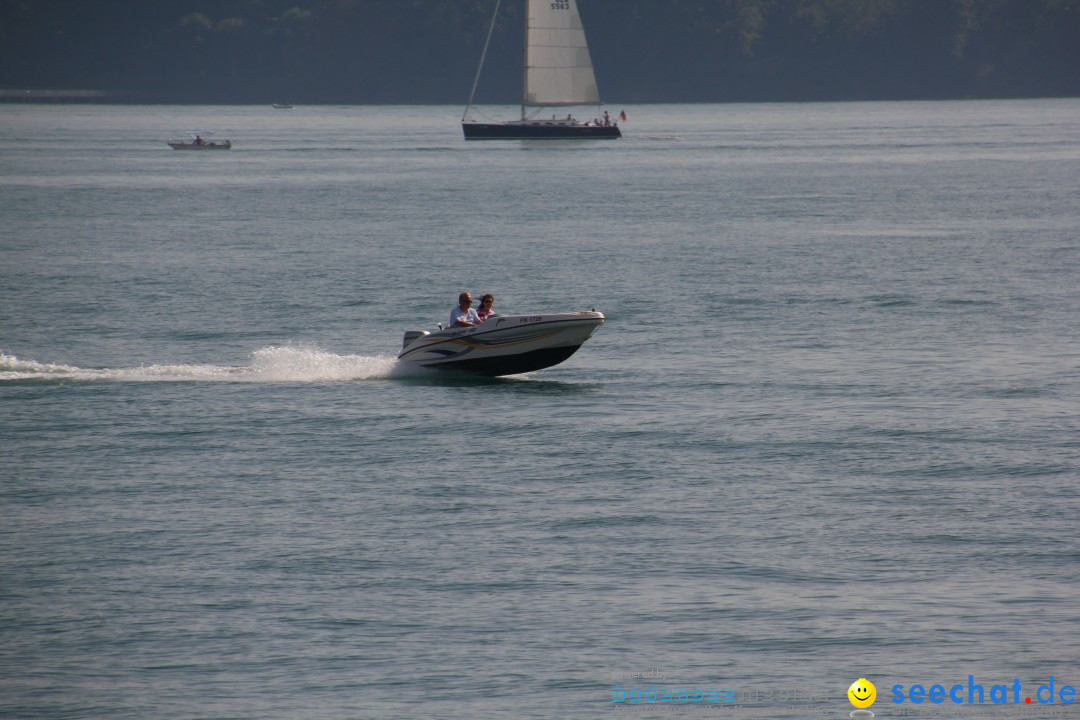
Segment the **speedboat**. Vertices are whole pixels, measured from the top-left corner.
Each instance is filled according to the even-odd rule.
[[[398,362],[431,369],[460,371],[486,376],[510,375],[530,372],[558,364],[570,357],[606,321],[603,313],[593,310],[563,313],[535,315],[492,315],[483,323],[474,327],[441,328],[437,331],[410,330],[405,332],[402,349],[398,356]]]

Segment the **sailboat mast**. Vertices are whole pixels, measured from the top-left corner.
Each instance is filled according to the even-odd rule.
[[[531,0],[525,0],[524,5],[524,19],[523,66],[522,97],[521,114],[522,121],[526,120],[526,106],[528,90],[529,54],[528,50],[529,46],[529,31],[530,9]]]

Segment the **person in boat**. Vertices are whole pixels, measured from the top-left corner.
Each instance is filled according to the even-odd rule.
[[[611,122],[609,112],[605,110],[604,112],[603,123],[605,127],[610,126]]]
[[[485,322],[488,318],[490,316],[494,314],[493,308],[494,298],[492,294],[486,294],[482,296],[479,309],[477,309],[476,313],[481,323]]]
[[[204,145],[206,142],[202,139],[200,135],[196,135],[193,144],[198,145]]]
[[[471,307],[472,301],[471,295],[468,291],[464,291],[459,296],[459,304],[451,311],[450,320],[450,327],[473,327],[480,324],[481,320],[477,314],[476,310]]]

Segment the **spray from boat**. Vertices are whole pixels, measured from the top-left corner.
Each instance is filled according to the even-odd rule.
[[[340,382],[394,377],[397,363],[393,355],[375,356],[334,354],[309,344],[262,348],[251,353],[249,363],[245,365],[187,364],[155,364],[114,368],[88,368],[24,359],[0,351],[0,381],[24,381],[29,380],[91,382],[113,381],[120,382],[238,382],[271,383]]]

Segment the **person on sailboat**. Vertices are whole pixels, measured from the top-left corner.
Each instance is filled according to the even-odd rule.
[[[467,291],[463,291],[459,296],[459,305],[452,309],[450,317],[450,327],[473,327],[480,324],[481,320],[477,314],[476,310],[471,307],[472,301],[471,294]]]
[[[611,125],[611,122],[609,112],[605,110],[604,112],[603,123],[605,127]]]
[[[481,297],[480,307],[476,312],[477,315],[481,323],[486,321],[490,316],[494,314],[493,307],[494,297],[490,294],[486,294]]]

